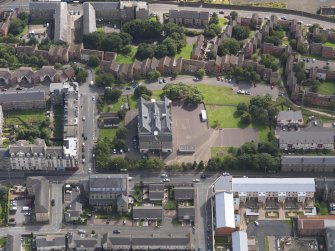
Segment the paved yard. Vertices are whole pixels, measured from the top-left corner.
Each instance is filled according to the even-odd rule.
[[[265,237],[268,236],[282,237],[287,236],[291,236],[292,234],[292,229],[291,224],[287,221],[276,221],[262,220],[264,221],[259,221],[259,226],[255,226],[255,225],[252,221],[248,226],[247,231],[248,237],[255,236],[257,241],[258,241],[259,249],[261,251],[265,251]]]
[[[237,128],[227,128],[219,130],[219,134],[216,140],[215,145],[217,146],[228,147],[232,146],[236,147],[240,147],[242,145],[246,142],[253,141],[258,142],[258,133],[256,129],[252,128],[247,128],[243,129]]]
[[[202,160],[207,161],[211,156],[210,148],[214,146],[225,147],[233,146],[237,147],[249,141],[253,141],[258,142],[258,135],[257,130],[250,128],[241,129],[239,128],[229,128],[218,130],[214,130],[208,127],[207,123],[201,122],[200,117],[200,112],[205,107],[201,104],[195,110],[188,110],[176,105],[172,106],[173,130],[173,152],[165,158],[167,163],[180,162],[193,162],[194,160],[198,162]],[[182,155],[177,152],[180,145],[194,145],[196,149],[195,154]]]

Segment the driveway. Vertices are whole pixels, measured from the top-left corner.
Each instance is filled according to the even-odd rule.
[[[263,221],[259,221],[259,226],[255,226],[253,222],[248,225],[247,232],[248,236],[255,236],[258,243],[259,249],[259,251],[265,251],[265,237],[268,236],[283,237],[292,235],[292,229],[291,225],[284,221],[272,221],[265,220]]]

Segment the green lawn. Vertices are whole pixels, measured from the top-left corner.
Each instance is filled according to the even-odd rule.
[[[28,25],[26,25],[23,30],[20,34],[16,35],[17,38],[20,38],[28,33]]]
[[[112,128],[102,128],[104,129],[100,129],[99,137],[100,135],[100,137],[105,138],[106,137],[111,139],[115,137],[116,133],[116,130],[118,129]]]
[[[161,99],[161,96],[163,92],[163,90],[153,90],[152,93],[153,93],[151,97],[152,99],[159,100]]]
[[[106,103],[103,105],[102,112],[118,112],[120,110],[122,105],[124,105],[124,103],[127,103],[127,96],[125,95],[119,98],[117,102],[110,104],[106,104]],[[130,108],[135,108],[135,106],[130,97]],[[132,105],[133,103],[133,107]]]
[[[137,47],[132,47],[132,49],[130,53],[126,55],[118,54],[116,60],[117,63],[120,64],[130,64],[135,60],[135,56],[137,51]]]
[[[289,41],[287,37],[284,37],[282,40],[282,44],[285,45],[289,45]]]
[[[268,135],[270,131],[269,127],[265,126],[261,126],[263,127],[256,127],[258,131],[258,136],[260,143],[261,141],[265,142],[268,141]]]
[[[327,95],[335,95],[335,82],[322,82],[318,90],[319,95],[320,94]]]
[[[98,27],[97,26],[97,31],[100,32],[104,32],[104,27],[102,26]]]
[[[193,44],[187,44],[186,46],[181,49],[180,53],[176,54],[175,58],[183,57],[181,58],[185,59],[189,59],[191,58],[191,54],[193,49]]]
[[[211,147],[211,157],[224,157],[230,154],[228,152],[229,147]]]
[[[215,128],[240,128],[241,126],[240,122],[240,118],[234,115],[236,108],[235,106],[221,106],[207,105],[206,107],[208,117],[209,125],[210,127]]]
[[[62,124],[64,114],[63,111],[64,111],[63,108],[55,108],[54,111],[54,130],[53,137],[58,138],[62,138],[63,134],[63,122]]]
[[[323,43],[323,46],[327,46],[330,47],[335,48],[335,43],[327,42]]]
[[[251,40],[252,36],[253,38],[256,33],[256,31],[254,30],[250,30],[249,37]]]
[[[233,90],[231,88],[227,87],[219,86],[215,86],[203,84],[198,84],[197,86],[199,90],[203,95],[205,104],[222,105],[236,105],[239,103],[244,102],[248,104],[249,104],[251,98],[249,96],[239,95],[235,94]]]
[[[20,119],[27,123],[38,123],[46,119],[46,110],[42,109],[38,110],[20,111],[14,111],[6,112],[5,117],[6,125],[22,124],[21,123]]]
[[[0,247],[4,247],[6,245],[7,241],[7,237],[3,237],[1,238],[0,239]]]

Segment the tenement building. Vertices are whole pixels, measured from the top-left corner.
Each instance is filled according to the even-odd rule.
[[[153,150],[158,150],[164,152],[172,152],[172,139],[171,116],[171,102],[168,98],[164,97],[163,101],[158,101],[154,100],[148,101],[142,98],[138,99],[138,114],[139,112],[138,120],[138,124],[139,146],[140,151],[144,153]]]
[[[335,172],[335,156],[307,156],[299,155],[301,156],[295,155],[287,155],[281,157],[281,171],[286,172]]]

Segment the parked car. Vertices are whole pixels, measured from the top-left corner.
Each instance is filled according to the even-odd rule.
[[[96,99],[94,95],[92,98],[92,101],[96,101],[94,100]]]
[[[197,179],[193,179],[193,182],[197,183],[197,182],[201,181],[200,180],[196,178]]]
[[[168,176],[168,174],[164,173],[162,173],[161,176],[161,178],[167,178]]]
[[[87,232],[85,230],[81,229],[79,229],[78,232],[80,234],[85,234]]]
[[[55,206],[55,200],[53,198],[51,201],[51,206]]]
[[[113,231],[114,234],[120,234],[121,232],[121,231],[116,229],[116,230]]]
[[[17,87],[16,90],[23,90],[23,88],[21,87]]]
[[[202,174],[201,174],[200,178],[205,179],[207,177],[204,173]]]
[[[164,181],[162,182],[168,182],[172,181],[168,178],[166,178],[162,180]]]
[[[258,221],[254,221],[255,226],[259,226],[259,222]]]
[[[8,90],[6,88],[2,88],[1,91],[4,92]]]

